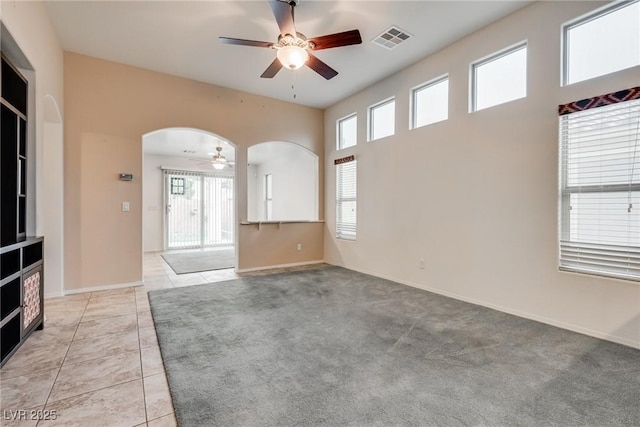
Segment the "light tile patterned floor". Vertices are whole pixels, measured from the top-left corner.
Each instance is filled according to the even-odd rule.
[[[130,427],[139,426],[158,427],[175,426],[176,422],[147,297],[148,290],[186,286],[228,280],[241,277],[231,269],[190,274],[176,275],[157,252],[144,255],[144,286],[73,295],[45,300],[45,329],[34,333],[0,371],[0,425],[8,427],[19,426],[89,426]],[[315,265],[289,269],[265,270],[242,275],[256,275],[319,267]],[[46,415],[56,413],[56,420],[31,420],[32,416]],[[24,410],[25,420],[11,420],[18,415],[17,410]]]

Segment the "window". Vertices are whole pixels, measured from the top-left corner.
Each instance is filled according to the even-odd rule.
[[[341,160],[345,163],[336,164],[336,237],[341,239],[356,240],[356,206],[357,202],[356,197],[357,193],[356,184],[356,176],[357,168],[356,161],[353,156]],[[340,162],[339,159],[336,163]]]
[[[369,141],[371,141],[393,135],[395,131],[395,99],[392,98],[375,105],[369,108]]]
[[[615,103],[595,108],[584,109],[584,105],[599,105],[610,103],[612,98],[620,100],[634,98],[640,98],[640,87],[633,89],[561,106],[560,129],[561,160],[560,165],[560,269],[631,279],[640,281],[640,150],[638,136],[640,121],[640,99]],[[631,93],[631,97],[618,94]]]
[[[448,90],[449,84],[448,77],[444,77],[425,84],[417,88],[412,91],[412,116],[411,129],[416,128],[448,119]]]
[[[635,66],[640,65],[640,1],[618,3],[571,23],[565,24],[563,31],[564,41],[563,46],[563,83],[567,85]]]
[[[337,148],[338,150],[357,145],[357,116],[358,115],[354,114],[349,116],[342,119],[338,120],[337,139]]]
[[[185,187],[184,178],[171,178],[171,195],[184,195],[185,193]]]
[[[527,45],[524,43],[495,54],[488,58],[472,64],[472,82],[471,111],[476,111],[525,97],[526,91]]]
[[[273,183],[272,174],[266,174],[264,182],[265,182],[264,194],[265,196],[265,217],[267,221],[273,219]]]

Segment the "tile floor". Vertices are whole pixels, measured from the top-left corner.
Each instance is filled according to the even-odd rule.
[[[34,333],[0,371],[0,425],[8,427],[19,426],[105,426],[124,427],[145,426],[152,427],[175,426],[176,422],[146,292],[154,289],[187,286],[233,279],[241,276],[230,269],[190,274],[176,275],[157,252],[144,255],[144,286],[73,295],[45,300],[45,329]],[[29,419],[51,415],[55,411],[56,419],[40,420]],[[254,272],[248,275],[275,273],[283,269]],[[316,265],[283,270],[292,270],[319,267]]]

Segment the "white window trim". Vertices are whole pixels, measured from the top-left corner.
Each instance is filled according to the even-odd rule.
[[[357,111],[336,120],[336,150],[338,151],[357,146]],[[356,142],[353,146],[347,147],[340,147],[341,135],[341,123],[344,121],[356,117]]]
[[[358,195],[357,190],[357,160],[353,160],[342,164],[336,165],[336,204],[335,209],[336,215],[335,219],[336,225],[336,239],[348,241],[357,241],[357,207],[356,212],[355,229],[353,233],[341,233],[339,225],[340,225],[338,212],[340,207],[343,202],[357,202]],[[352,163],[355,165],[355,185],[356,189],[355,196],[351,198],[344,198],[340,199],[338,196],[338,187],[339,189],[338,174],[339,168],[346,165]]]
[[[599,18],[605,15],[636,3],[640,0],[627,1],[623,0],[613,1],[612,3],[596,9],[565,23],[561,27],[561,63],[560,78],[561,86],[568,86],[604,76],[598,76],[572,83],[568,83],[569,75],[568,52],[568,39],[567,34],[569,30],[573,28]]]
[[[381,101],[368,107],[367,112],[367,142],[371,142],[377,140],[386,138],[395,135],[395,124],[396,126],[395,113],[394,116],[394,133],[390,135],[380,138],[376,139],[372,139],[373,133],[373,110],[374,110],[387,104],[395,101],[395,96],[392,96]]]
[[[606,258],[614,256],[606,253],[599,259],[592,256],[589,251],[596,251],[600,253],[607,251],[607,247],[612,248],[614,252],[629,253],[620,257],[629,259],[631,252],[638,252],[639,247],[631,245],[626,246],[619,243],[605,242],[596,243],[587,241],[575,240],[570,240],[570,216],[564,213],[570,207],[569,201],[572,194],[598,193],[599,194],[640,192],[640,183],[635,182],[623,183],[601,183],[569,186],[567,174],[568,163],[566,157],[566,152],[569,141],[565,141],[563,130],[570,115],[561,115],[559,122],[559,174],[558,225],[558,267],[560,271],[612,278],[623,280],[640,281],[638,272],[625,274],[606,267]],[[575,252],[579,255],[580,251],[585,252],[588,262],[581,261],[579,257],[577,261],[570,259],[576,257]],[[587,110],[570,114],[580,114],[592,111],[597,114],[599,107],[592,110]],[[625,101],[626,102],[637,102],[637,100]],[[605,263],[599,266],[597,262]],[[637,262],[638,257],[632,259]],[[563,255],[565,250],[568,255]],[[638,209],[634,205],[633,209]]]
[[[476,110],[476,68],[484,64],[496,60],[524,48],[528,48],[528,39],[519,42],[472,62],[469,67],[469,113],[473,113],[481,110]],[[504,103],[511,102],[517,100],[515,99]],[[527,59],[527,69],[528,67],[528,57]],[[502,105],[503,104],[498,104],[494,106]],[[516,99],[522,99],[521,97]],[[528,81],[526,83],[528,86]],[[527,95],[528,91],[526,91]]]
[[[427,88],[438,84],[446,80],[449,80],[449,74],[447,73],[414,87],[410,91],[410,117],[409,128],[410,130],[417,129],[416,125],[416,112],[417,114],[416,104],[415,100],[417,92]],[[447,105],[447,110],[449,109],[449,105]],[[423,127],[429,125],[424,125]]]

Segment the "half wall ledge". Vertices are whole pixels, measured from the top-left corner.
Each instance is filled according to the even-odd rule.
[[[262,225],[276,225],[279,230],[282,224],[295,224],[318,223],[324,223],[324,220],[314,220],[310,221],[304,220],[286,220],[284,221],[241,221],[240,224],[243,225],[256,225],[258,230],[261,230]]]

